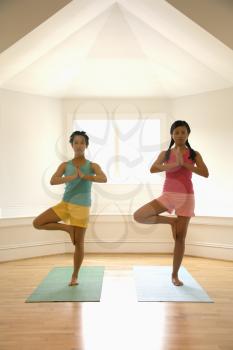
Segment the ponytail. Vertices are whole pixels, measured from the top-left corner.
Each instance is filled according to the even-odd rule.
[[[193,159],[191,160],[195,161],[196,153],[191,147],[188,141],[188,139],[185,144],[186,144],[190,151],[190,154],[189,159]]]
[[[165,154],[165,161],[169,161],[168,160],[170,156],[170,153],[172,145],[175,143],[172,137],[170,143],[170,144],[168,149]]]

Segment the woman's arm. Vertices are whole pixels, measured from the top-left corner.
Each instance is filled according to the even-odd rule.
[[[78,175],[77,169],[76,169],[74,174],[70,176],[63,176],[64,172],[65,174],[66,162],[63,162],[58,168],[54,174],[52,176],[50,182],[51,185],[55,185],[62,184],[66,183],[75,179],[79,176]]]
[[[105,183],[107,182],[107,178],[106,176],[99,165],[96,163],[91,163],[92,170],[94,171],[95,175],[84,175],[79,169],[78,172],[79,175],[82,179],[94,182]]]
[[[159,155],[158,157],[152,165],[150,169],[151,174],[152,173],[155,173],[164,171],[168,171],[175,168],[176,167],[180,165],[178,161],[174,162],[175,163],[164,164],[165,159],[165,155],[166,151],[162,151]]]
[[[189,163],[183,163],[183,167],[184,167],[197,174],[204,177],[208,177],[209,175],[208,169],[202,158],[202,157],[199,152],[196,151],[196,155],[195,160],[196,165],[193,165]]]

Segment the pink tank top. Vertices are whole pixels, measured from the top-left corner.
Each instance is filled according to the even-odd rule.
[[[165,182],[163,188],[163,192],[168,192],[189,193],[194,193],[193,189],[192,178],[192,172],[189,170],[181,166],[179,166],[169,171],[166,171],[166,175]],[[188,148],[184,153],[183,156],[184,162],[187,163],[194,164],[193,160],[189,159],[190,151]],[[171,150],[169,160],[164,162],[166,163],[164,164],[173,163],[176,161],[176,157],[173,150]]]

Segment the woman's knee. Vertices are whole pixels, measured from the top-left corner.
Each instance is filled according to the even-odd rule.
[[[190,219],[189,217],[178,217],[177,221],[176,230],[176,241],[182,243],[186,242],[185,241],[186,236],[188,229],[188,227]]]
[[[32,223],[34,228],[36,229],[40,229],[41,227],[41,225],[38,219],[39,218],[35,218],[33,221],[33,223]]]
[[[159,214],[155,213],[152,215],[145,215],[145,212],[144,214],[140,212],[140,210],[139,210],[137,211],[133,214],[133,216],[135,221],[139,223],[148,223],[148,218],[149,220],[152,216],[153,218],[153,224],[156,224],[158,220],[157,221],[158,215]]]
[[[84,250],[84,242],[79,240],[77,241],[75,241],[74,247],[75,245],[75,250],[79,252],[83,252]]]
[[[84,241],[86,229],[87,228],[75,227],[75,233],[74,231],[75,237],[75,247],[80,248],[78,249],[82,249],[84,246]]]
[[[161,205],[157,200],[153,200],[137,210],[133,215],[135,221],[139,222],[140,223],[144,223],[148,218],[153,217],[153,223],[157,223],[157,219],[158,215],[167,210],[166,209],[166,208]]]
[[[184,243],[185,241],[187,231],[185,230],[186,231],[181,230],[177,230],[176,233],[176,242],[180,243]]]
[[[141,218],[140,212],[138,209],[135,213],[134,211],[133,217],[136,222],[140,222]]]
[[[139,223],[144,223],[144,222],[146,218],[144,214],[143,216],[143,214],[140,210],[140,209],[136,211],[133,215],[135,221]]]
[[[50,223],[56,223],[62,220],[56,215],[54,211],[50,208],[38,216],[34,219],[32,225],[33,223],[34,228],[39,229],[43,229],[43,226]]]

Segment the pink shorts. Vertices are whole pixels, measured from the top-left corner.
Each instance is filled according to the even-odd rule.
[[[194,211],[195,205],[195,201],[194,194],[190,193],[185,193],[167,192],[163,192],[163,194],[159,197],[156,200],[164,206],[170,214],[175,210],[175,214],[178,216],[183,216],[190,217],[195,216]]]

